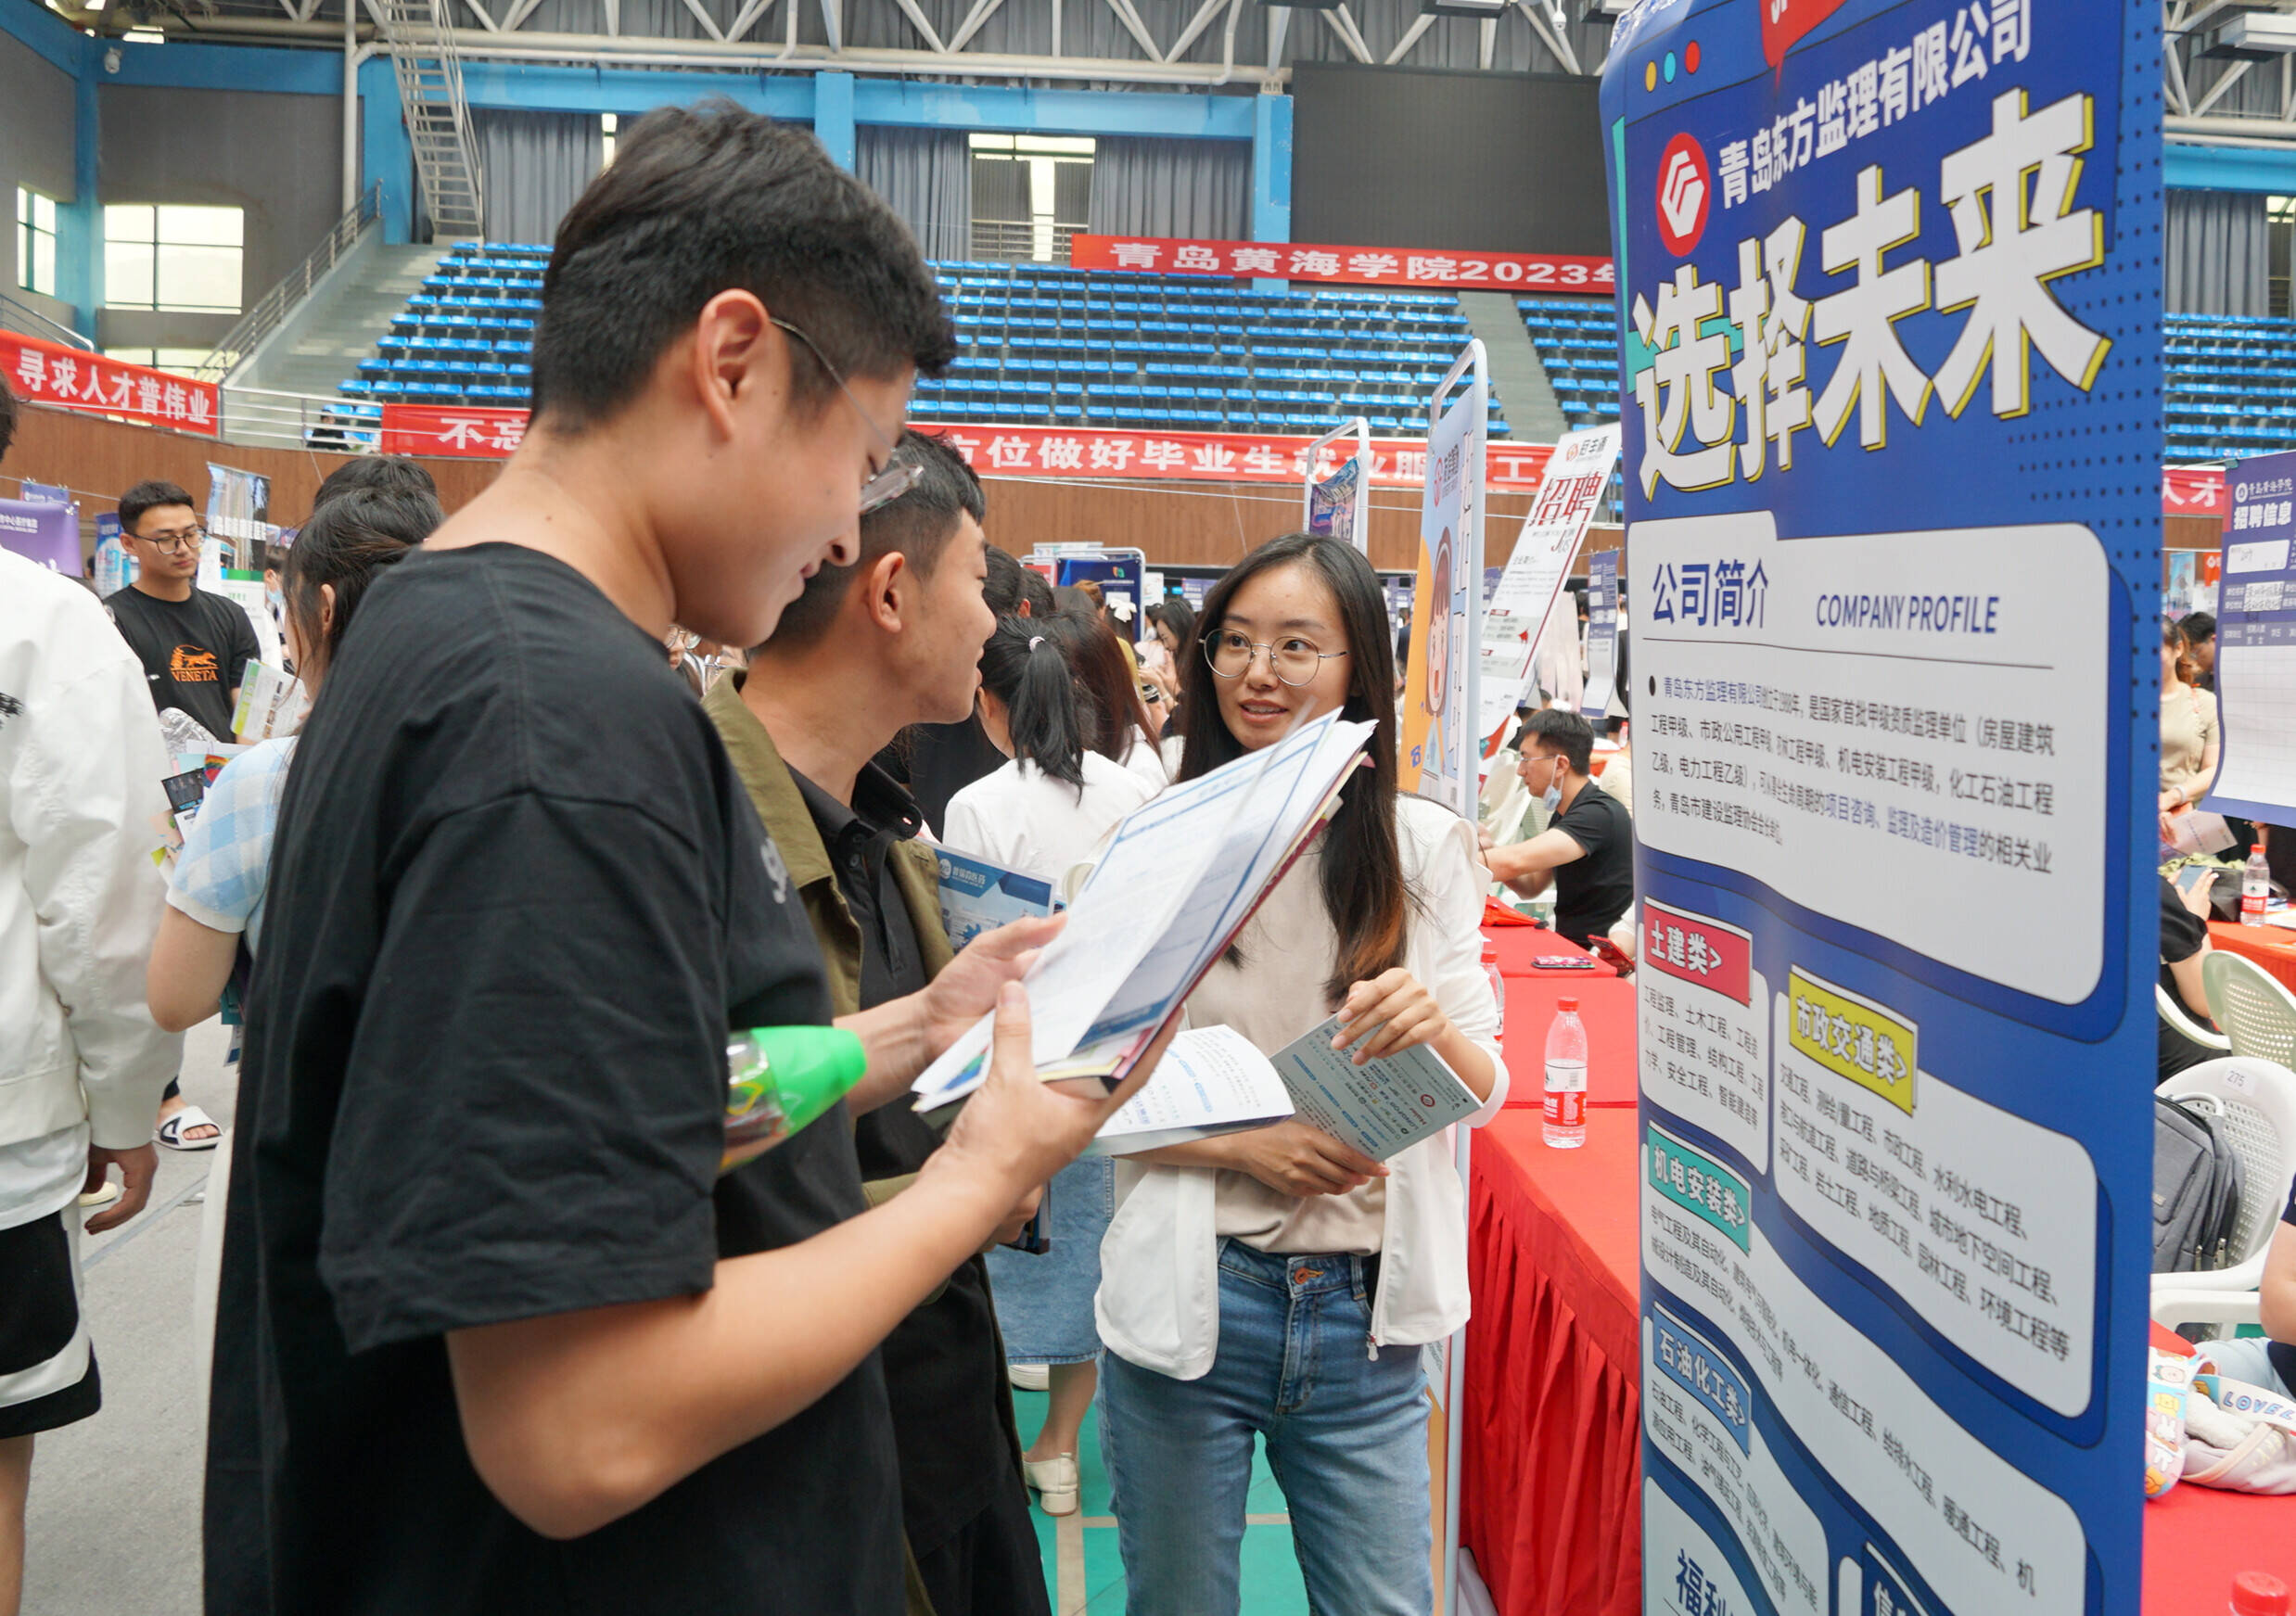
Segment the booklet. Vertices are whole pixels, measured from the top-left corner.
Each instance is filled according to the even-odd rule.
[[[298,732],[311,705],[305,688],[294,675],[257,660],[248,664],[243,673],[233,725],[234,734],[243,743],[253,743]]]
[[[1295,1105],[1295,1114],[1367,1156],[1381,1162],[1475,1113],[1483,1104],[1430,1046],[1422,1045],[1355,1066],[1351,1052],[1331,1048],[1343,1024],[1336,1015],[1277,1053],[1272,1063]]]
[[[952,948],[961,951],[976,935],[1015,920],[1056,912],[1065,907],[1055,897],[1051,882],[940,846],[934,847],[938,865],[938,897],[942,921]]]
[[[1098,1077],[1113,1086],[1128,1072],[1326,818],[1374,726],[1369,721],[1347,722],[1333,713],[1300,726],[1282,742],[1165,790],[1122,821],[1071,904],[1066,925],[1027,975],[1036,1066],[1044,1079]],[[949,1106],[980,1086],[992,1037],[993,1016],[986,1016],[922,1073],[913,1087],[920,1113]]]

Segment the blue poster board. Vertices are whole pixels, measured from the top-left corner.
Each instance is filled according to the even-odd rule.
[[[2216,689],[2220,727],[2220,768],[2202,808],[2279,825],[2296,807],[2296,452],[2250,457],[2233,467],[2227,477],[2232,503],[2223,550]]]
[[[1645,1611],[1745,1616],[2114,1616],[2138,1608],[2156,951],[2154,620],[2159,594],[2159,17],[2148,7],[2042,0],[1647,0],[1618,26],[1601,86],[1620,305],[1627,596],[1634,603]]]

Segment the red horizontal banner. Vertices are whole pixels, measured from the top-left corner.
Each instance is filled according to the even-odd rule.
[[[2226,475],[2221,467],[2169,467],[2162,470],[2162,514],[2222,517],[2228,513]]]
[[[220,390],[215,383],[199,381],[8,331],[0,331],[0,375],[19,399],[94,414],[111,415],[210,437],[219,435]]]
[[[1080,235],[1070,239],[1071,268],[1282,279],[1295,282],[1439,288],[1501,289],[1530,292],[1611,291],[1614,287],[1613,261],[1604,257],[1454,251]]]
[[[1305,476],[1313,439],[1298,437],[1026,426],[915,424],[920,430],[946,437],[980,475],[1131,480],[1162,478],[1171,480],[1298,483]],[[388,404],[383,406],[381,451],[387,453],[502,458],[517,447],[526,426],[525,412]],[[1487,445],[1486,487],[1499,490],[1536,490],[1552,446],[1503,440]],[[1383,487],[1419,487],[1424,480],[1426,452],[1423,440],[1383,440],[1372,443],[1372,482]],[[1316,455],[1319,473],[1342,464],[1349,445],[1328,444]]]

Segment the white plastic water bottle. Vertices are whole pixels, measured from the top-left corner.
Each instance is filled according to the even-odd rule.
[[[1503,1038],[1506,1004],[1506,993],[1504,980],[1498,962],[1498,953],[1494,945],[1487,941],[1483,944],[1481,954],[1483,970],[1492,986],[1499,1016],[1499,1024],[1494,1036]]]
[[[1551,1148],[1575,1149],[1585,1144],[1585,1103],[1588,1057],[1585,1029],[1577,1013],[1577,999],[1568,998],[1558,999],[1558,1012],[1551,1024],[1546,1043],[1543,1127],[1544,1143]]]
[[[2242,924],[2263,924],[2270,893],[2271,876],[2264,846],[2260,844],[2253,846],[2244,867],[2241,883],[2240,917]]]

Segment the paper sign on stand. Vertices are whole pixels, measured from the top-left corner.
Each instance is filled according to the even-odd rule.
[[[1305,531],[1342,539],[1368,555],[1369,538],[1371,444],[1369,424],[1365,417],[1357,416],[1320,437],[1310,445],[1305,478],[1303,521]],[[1354,438],[1354,453],[1335,465],[1332,464],[1333,444],[1348,438]]]
[[[1599,723],[1606,714],[1614,697],[1617,665],[1618,617],[1618,552],[1606,551],[1588,558],[1588,670],[1579,711],[1586,717]]]
[[[1478,728],[1486,757],[1503,744],[1516,706],[1528,695],[1537,649],[1564,592],[1564,583],[1616,462],[1619,426],[1614,423],[1566,434],[1556,445],[1506,566],[1489,600],[1481,638],[1481,690]]]
[[[1430,399],[1430,451],[1422,516],[1422,548],[1415,584],[1399,756],[1399,789],[1446,803],[1472,821],[1475,817],[1478,770],[1468,731],[1475,722],[1484,516],[1483,477],[1488,374],[1482,343],[1474,339]],[[1446,411],[1442,403],[1463,380],[1457,401]]]
[[[2287,719],[2296,693],[2296,452],[2251,457],[2239,463],[2229,482],[2232,504],[2222,553],[2221,610],[2218,616],[2216,697],[2220,721],[2220,763],[2213,785],[2200,805],[2204,809],[2277,823],[2296,808],[2296,738]]]
[[[2148,0],[2008,0],[1982,15],[1942,0],[1645,0],[1616,29],[1601,88],[1622,313],[1626,598],[1632,604],[1639,971],[1643,1611],[1765,1616],[2134,1616],[2138,1608],[2153,1139],[2143,1103],[2156,1072],[2154,608],[2161,591],[2161,372],[2159,9]],[[2035,439],[2077,420],[2078,449]]]

